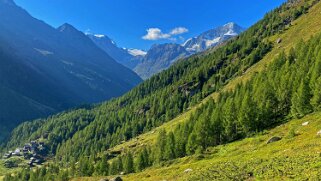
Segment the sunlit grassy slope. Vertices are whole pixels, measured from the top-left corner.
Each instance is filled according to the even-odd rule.
[[[3,160],[0,159],[0,177],[0,181],[2,181],[5,174],[6,176],[7,173],[11,173],[15,171],[20,170],[18,169],[9,170],[4,167],[4,163]],[[1,154],[1,157],[0,158],[3,156]]]
[[[287,51],[301,40],[306,40],[310,38],[317,33],[321,32],[321,3],[319,3],[311,9],[309,13],[304,15],[294,22],[292,24],[286,31],[281,34],[276,35],[270,38],[270,41],[275,42],[279,37],[283,41],[279,44],[275,43],[273,50],[269,53],[260,61],[249,69],[244,75],[237,77],[229,82],[221,91],[225,91],[233,89],[236,85],[242,82],[249,80],[253,74],[262,70],[271,62],[272,62],[279,53],[283,51]],[[134,139],[117,146],[110,150],[120,150],[129,148],[133,149],[141,145],[153,143],[156,138],[158,131],[164,128],[165,130],[169,131],[175,128],[176,125],[187,120],[189,118],[190,114],[194,112],[197,106],[188,111],[169,122],[159,127],[152,131],[145,134],[141,135]],[[217,92],[208,97],[216,98],[219,92]],[[207,97],[201,104],[207,101]]]
[[[293,178],[300,180],[321,178],[321,136],[317,136],[317,132],[321,129],[321,113],[317,113],[298,120],[293,120],[287,123],[269,131],[264,134],[225,145],[220,146],[210,149],[206,155],[198,156],[188,157],[174,161],[175,163],[167,167],[154,168],[148,169],[141,173],[128,175],[125,180],[157,180],[224,180],[244,180],[248,179],[265,180],[285,180]],[[269,144],[266,144],[267,140],[273,136],[278,136],[283,137],[281,141]],[[305,122],[310,122],[306,127],[301,125]],[[183,173],[187,169],[193,169],[188,173]]]
[[[318,180],[321,176],[321,136],[317,136],[317,132],[321,130],[321,113],[319,112],[305,117],[301,119],[293,120],[283,125],[254,137],[209,149],[206,154],[193,156],[175,160],[162,166],[158,166],[147,169],[141,173],[131,174],[123,177],[125,181],[134,181],[138,180],[142,181],[181,180],[287,180],[291,179],[304,180]],[[269,144],[265,143],[273,136],[279,136],[283,140]],[[78,178],[77,180],[96,180],[99,178]],[[304,126],[301,124],[309,121],[309,125]],[[186,169],[193,169],[189,172],[185,172]]]

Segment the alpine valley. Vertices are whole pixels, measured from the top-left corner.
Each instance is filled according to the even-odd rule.
[[[0,180],[9,181],[83,180],[90,181],[102,180],[130,181],[223,180],[320,180],[321,118],[321,2],[317,0],[290,0],[268,13],[259,21],[245,30],[233,22],[206,32],[181,44],[170,43],[153,45],[147,52],[137,49],[126,49],[117,47],[116,43],[104,35],[83,34],[67,23],[56,29],[34,18],[9,0],[0,0],[0,49],[1,97],[12,98],[9,105],[1,104],[7,116],[27,115],[35,110],[43,116],[47,114],[52,116],[22,123],[15,127],[2,143],[1,150],[3,157],[0,161]],[[103,103],[79,107],[55,114],[51,114],[82,102],[96,102],[106,99]],[[142,81],[138,75],[147,80]]]
[[[156,74],[168,68],[179,59],[183,59],[192,55],[220,45],[226,41],[242,33],[245,29],[234,23],[229,23],[220,27],[207,31],[196,37],[188,39],[185,43],[181,44],[170,43],[164,44],[155,44],[146,52],[142,50],[136,49],[131,49],[121,48],[117,47],[116,43],[107,36],[105,35],[99,35],[87,34],[93,41],[99,47],[114,58],[117,61],[127,67],[133,69],[142,79],[147,79]]]

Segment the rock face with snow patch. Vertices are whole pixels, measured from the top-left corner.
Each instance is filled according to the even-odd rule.
[[[144,51],[136,49],[131,49],[119,48],[116,43],[107,36],[105,35],[101,35],[87,34],[87,35],[97,46],[103,50],[114,59],[119,63],[131,69],[132,69],[138,65],[146,53]]]
[[[134,71],[141,77],[144,79],[146,79],[157,73],[161,72],[162,70],[166,69],[172,65],[175,61],[181,58],[183,58],[189,55],[190,55],[190,53],[186,51],[186,49],[182,46],[178,44],[156,44],[150,49],[144,57],[141,63],[135,67]]]
[[[214,47],[221,44],[229,39],[238,35],[245,30],[241,27],[234,23],[229,23],[225,25],[205,32],[198,36],[194,38],[188,39],[185,43],[181,45],[177,44],[172,44],[154,45],[147,53],[143,59],[142,62],[137,65],[133,70],[144,79],[146,79],[157,73],[168,68],[177,60],[181,58],[195,54],[206,50],[209,48]]]
[[[238,35],[245,30],[245,29],[234,23],[229,23],[225,25],[205,32],[198,36],[187,40],[183,45],[186,49],[188,51],[194,53],[201,52],[207,49],[218,45],[224,42],[229,39]]]

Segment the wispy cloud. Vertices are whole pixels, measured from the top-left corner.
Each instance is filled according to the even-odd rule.
[[[184,27],[178,27],[173,29],[168,33],[163,33],[161,29],[157,28],[150,28],[146,30],[147,32],[147,34],[142,37],[145,40],[154,40],[167,39],[174,40],[176,39],[172,37],[178,35],[188,32],[188,29]]]
[[[177,35],[185,33],[189,32],[188,31],[188,29],[184,27],[176,27],[178,28],[174,28],[170,33],[172,35]]]

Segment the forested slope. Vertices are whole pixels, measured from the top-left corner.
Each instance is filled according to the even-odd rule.
[[[268,38],[281,33],[286,33],[294,20],[305,14],[316,1],[295,1],[284,5],[270,13],[266,17],[237,38],[218,48],[177,63],[168,70],[151,78],[124,96],[88,110],[78,110],[60,114],[47,119],[23,124],[14,131],[8,143],[7,149],[22,144],[27,140],[39,138],[45,133],[49,133],[48,145],[52,145],[51,150],[56,156],[55,162],[61,161],[62,166],[74,163],[80,160],[79,172],[71,172],[76,175],[68,176],[91,176],[92,174],[105,175],[106,171],[101,171],[101,164],[107,164],[107,157],[100,154],[109,148],[137,136],[170,120],[198,103],[215,91],[219,90],[233,78],[246,72],[248,68],[262,59],[268,52],[273,51],[273,42]],[[182,124],[173,132],[160,131],[159,140],[171,140],[166,142],[156,141],[156,150],[152,144],[134,155],[129,151],[111,163],[111,171],[106,174],[117,174],[120,170],[128,173],[136,171],[133,167],[133,157],[143,159],[144,155],[150,155],[151,160],[140,165],[138,171],[154,164],[161,164],[165,161],[196,153],[201,153],[208,147],[236,140],[260,131],[280,123],[287,115],[296,116],[302,116],[317,109],[309,99],[309,109],[301,109],[302,100],[292,100],[295,94],[302,94],[298,92],[294,93],[295,88],[306,89],[307,84],[313,91],[318,75],[313,68],[318,67],[315,59],[306,60],[307,55],[315,56],[318,48],[315,44],[321,37],[316,37],[306,44],[302,41],[290,55],[283,53],[264,71],[258,74],[246,84],[240,84],[234,91],[221,94],[216,102],[212,101],[199,108],[187,122]],[[304,66],[313,78],[303,81],[298,81],[285,85],[281,90],[287,90],[287,96],[273,90],[278,88],[278,83],[286,80],[292,76],[299,78],[305,74],[295,71],[297,66]],[[221,118],[218,113],[224,107],[231,112],[228,118]],[[176,140],[180,140],[179,149],[173,148],[173,144]],[[259,94],[254,100],[250,99],[251,94]],[[316,97],[318,93],[311,92],[310,97]],[[298,108],[293,109],[294,102],[298,103]],[[201,141],[200,137],[205,138],[206,142]],[[245,110],[246,106],[254,110]],[[123,161],[125,166],[119,166]],[[287,75],[288,71],[294,74]],[[82,113],[79,117],[77,111]],[[254,114],[256,110],[259,114]],[[206,135],[216,135],[215,137]]]

